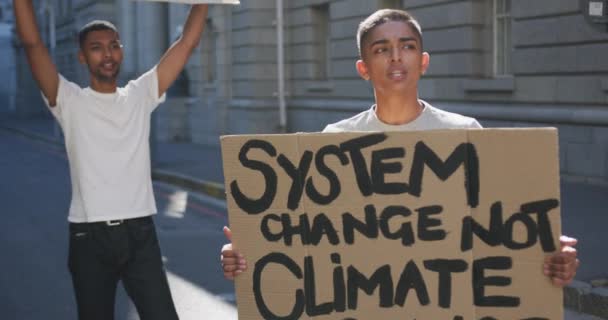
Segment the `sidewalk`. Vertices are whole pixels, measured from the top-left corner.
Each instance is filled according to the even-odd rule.
[[[608,320],[608,251],[604,245],[608,228],[608,211],[606,201],[608,194],[608,185],[589,185],[569,179],[563,179],[561,184],[562,204],[562,233],[579,239],[578,252],[581,264],[574,283],[565,288],[565,306],[573,310],[602,317]],[[222,163],[220,147],[200,145],[189,143],[158,143],[153,156],[153,179],[163,181],[208,194],[217,198],[225,199]],[[36,140],[62,145],[62,138],[56,130],[53,120],[49,118],[21,119],[0,115],[0,130],[5,130]]]

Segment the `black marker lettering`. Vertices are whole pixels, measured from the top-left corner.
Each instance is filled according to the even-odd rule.
[[[287,157],[282,154],[276,159],[279,164],[291,178],[292,182],[288,197],[287,207],[291,210],[297,209],[304,189],[304,181],[309,171],[313,156],[312,151],[305,151],[302,155],[298,167],[295,167],[291,161]]]
[[[444,229],[439,229],[429,230],[429,228],[441,226],[441,220],[439,219],[431,218],[430,216],[441,214],[443,210],[441,206],[436,205],[434,206],[429,206],[420,208],[416,210],[418,213],[418,222],[417,226],[418,236],[419,239],[425,241],[433,241],[442,240],[446,238],[446,233]]]
[[[400,194],[408,192],[408,188],[407,184],[394,182],[390,183],[385,182],[385,175],[391,173],[399,173],[402,169],[402,164],[399,162],[393,162],[387,163],[383,160],[402,158],[405,156],[405,149],[401,148],[388,148],[386,149],[377,150],[372,152],[371,173],[371,178],[373,191],[377,194]]]
[[[276,242],[280,240],[283,236],[283,232],[282,232],[275,234],[271,232],[269,224],[270,220],[276,221],[277,222],[281,222],[281,217],[275,214],[268,214],[263,218],[260,226],[260,230],[265,239],[270,242]]]
[[[299,225],[292,225],[291,218],[289,214],[285,213],[281,215],[281,219],[283,231],[282,232],[284,240],[285,245],[291,246],[292,244],[293,235],[300,235],[302,244],[306,245],[310,243],[308,236],[310,227],[307,214],[303,214],[299,216]]]
[[[538,201],[527,203],[522,205],[520,209],[522,213],[537,213],[538,217],[538,229],[541,245],[544,252],[552,252],[556,250],[555,243],[552,233],[552,229],[550,221],[548,217],[548,212],[555,208],[559,207],[559,201],[556,199],[547,199],[545,200]]]
[[[323,235],[327,236],[329,243],[335,245],[339,243],[338,235],[332,223],[329,219],[325,214],[321,213],[314,218],[312,225],[312,229],[309,237],[310,243],[314,245],[318,245]]]
[[[325,163],[325,159],[327,155],[334,155],[339,159],[341,164],[345,165],[349,163],[348,157],[335,145],[328,145],[319,149],[315,156],[315,164],[319,173],[329,181],[329,193],[326,195],[322,195],[317,189],[314,184],[312,177],[309,177],[306,182],[306,193],[311,200],[317,204],[326,205],[332,202],[340,195],[341,189],[341,185],[338,177],[335,172],[330,169]]]
[[[383,211],[380,217],[379,224],[380,229],[385,238],[394,240],[397,239],[401,239],[402,244],[405,246],[411,246],[415,241],[414,234],[411,222],[405,222],[401,224],[401,228],[395,232],[391,232],[389,227],[389,223],[392,218],[398,216],[407,217],[411,216],[411,211],[407,207],[401,206],[387,206]]]
[[[365,222],[360,221],[351,214],[347,212],[342,215],[343,229],[344,239],[347,244],[354,244],[354,229],[356,229],[368,238],[373,239],[378,238],[378,221],[375,207],[372,205],[367,205],[365,208]]]
[[[333,275],[334,301],[334,305],[335,311],[340,312],[344,312],[346,309],[346,290],[345,285],[344,270],[341,264],[341,256],[337,253],[332,253],[331,256],[331,261],[338,266],[334,266]]]
[[[512,268],[512,261],[511,257],[499,256],[496,257],[489,257],[476,260],[473,263],[473,281],[474,303],[476,306],[487,307],[516,307],[520,305],[520,297],[502,296],[485,296],[485,286],[500,286],[502,287],[511,285],[511,277],[495,276],[485,277],[485,269],[500,270],[508,270]]]
[[[375,271],[373,275],[368,279],[356,269],[350,265],[348,268],[348,307],[351,311],[357,309],[358,299],[358,292],[361,288],[366,294],[371,295],[377,287],[380,287],[379,291],[380,301],[379,306],[386,308],[393,306],[393,284],[391,276],[390,265],[383,265]]]
[[[314,316],[330,314],[333,310],[333,306],[332,302],[328,302],[317,305],[316,296],[315,277],[313,261],[311,256],[304,257],[304,288],[306,299],[306,312],[308,316]]]
[[[523,249],[528,248],[534,245],[537,241],[537,236],[538,232],[537,227],[535,222],[528,214],[524,213],[515,213],[505,221],[503,230],[504,238],[503,237],[504,246],[510,249],[515,250]],[[518,243],[513,239],[515,235],[514,232],[514,224],[517,222],[521,222],[525,226],[526,232],[526,241],[522,243]]]
[[[349,152],[351,159],[358,186],[362,195],[365,196],[370,196],[372,193],[372,186],[370,176],[366,162],[361,150],[363,149],[380,143],[387,139],[387,135],[379,133],[380,134],[371,134],[349,140],[339,145],[344,152]]]
[[[445,259],[437,259],[433,260],[427,260],[423,262],[426,269],[437,272],[439,275],[439,285],[438,290],[439,306],[443,308],[448,308],[451,306],[452,286],[452,273],[467,271],[468,265],[464,260],[457,259],[455,260]]]
[[[453,151],[445,162],[441,160],[433,150],[427,146],[424,142],[421,141],[416,144],[414,156],[411,169],[409,184],[410,189],[409,194],[419,197],[421,193],[422,189],[423,174],[425,165],[429,167],[441,181],[447,180],[462,165],[465,171],[465,187],[467,194],[468,205],[474,208],[478,206],[479,200],[479,162],[474,144],[466,143],[461,144]]]
[[[496,202],[491,207],[490,229],[486,229],[480,224],[474,220],[472,216],[467,216],[463,218],[463,222],[461,236],[461,248],[462,252],[470,250],[473,246],[473,234],[475,234],[484,242],[490,246],[497,246],[501,244],[502,234],[503,233],[502,228],[502,206],[501,202]]]
[[[247,155],[250,149],[261,149],[272,157],[276,157],[276,150],[273,145],[266,141],[260,140],[248,140],[242,147],[239,153],[239,160],[243,167],[259,171],[264,177],[264,181],[265,187],[263,195],[258,199],[252,199],[243,194],[236,180],[233,180],[230,185],[231,193],[237,205],[243,210],[249,214],[258,214],[266,210],[271,206],[276,194],[277,186],[277,175],[271,166],[261,161],[253,160],[249,159]]]
[[[264,319],[278,319],[282,320],[299,319],[304,310],[305,304],[305,297],[302,289],[297,289],[295,293],[295,302],[290,314],[286,316],[279,316],[271,311],[266,304],[263,298],[261,287],[261,277],[265,267],[271,263],[279,264],[284,266],[298,279],[302,279],[303,276],[302,271],[298,265],[290,258],[286,255],[281,253],[270,253],[256,262],[253,273],[253,289],[256,305],[261,315]]]
[[[417,295],[418,300],[421,305],[428,305],[430,301],[426,284],[419,269],[412,259],[406,265],[401,275],[396,289],[395,298],[395,304],[403,307],[410,289],[414,289]]]

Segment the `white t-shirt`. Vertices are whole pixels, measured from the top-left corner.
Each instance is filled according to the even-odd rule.
[[[423,104],[424,108],[422,112],[417,118],[410,122],[402,125],[393,125],[387,124],[378,119],[375,111],[376,105],[352,117],[326,126],[323,132],[340,132],[373,131],[405,131],[424,130],[447,129],[463,129],[482,128],[476,119],[449,112],[436,108],[424,101],[420,100]]]
[[[91,222],[134,218],[153,214],[157,211],[152,187],[149,140],[151,112],[165,99],[165,95],[158,97],[158,79],[155,67],[135,80],[130,82],[123,88],[118,88],[115,93],[106,94],[97,92],[88,87],[84,89],[60,76],[56,107],[50,107],[48,101],[44,99],[48,107],[63,129],[69,162],[72,188],[72,197],[68,219],[71,222]]]

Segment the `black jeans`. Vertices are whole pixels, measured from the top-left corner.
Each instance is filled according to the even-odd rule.
[[[178,318],[171,295],[162,261],[154,223],[151,216],[126,220],[119,224],[110,226],[104,222],[90,223],[69,223],[70,232],[68,264],[72,277],[80,320],[113,320],[117,281],[122,280],[127,293],[135,304],[141,320],[173,320]]]

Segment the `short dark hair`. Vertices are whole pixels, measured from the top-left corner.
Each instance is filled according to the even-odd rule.
[[[400,21],[408,24],[417,35],[420,42],[420,48],[422,51],[422,31],[419,22],[409,13],[407,11],[394,9],[381,9],[372,14],[360,23],[357,32],[357,44],[360,57],[363,57],[362,52],[363,44],[370,32],[377,27],[387,22],[394,21]]]
[[[110,30],[116,32],[118,35],[118,31],[115,25],[108,21],[104,20],[95,20],[90,22],[81,28],[78,33],[78,39],[80,47],[82,48],[86,39],[87,35],[91,32],[95,31]]]

